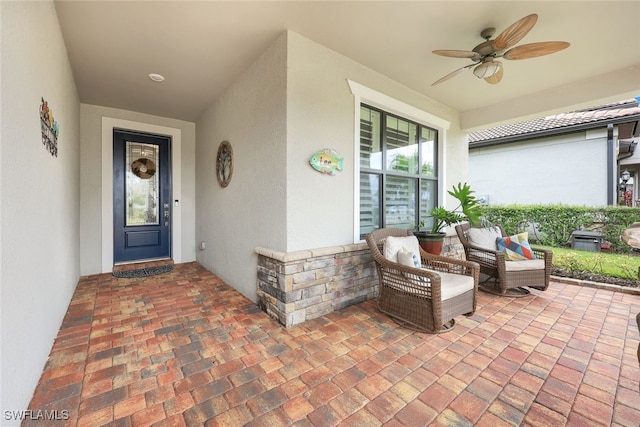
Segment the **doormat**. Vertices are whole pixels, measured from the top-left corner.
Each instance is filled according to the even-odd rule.
[[[167,265],[164,265],[137,269],[116,271],[112,273],[114,277],[121,278],[135,278],[146,277],[161,274],[172,271],[174,267],[171,263]]]

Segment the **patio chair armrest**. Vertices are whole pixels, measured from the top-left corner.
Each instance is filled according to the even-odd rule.
[[[503,254],[503,252],[496,250],[489,249],[485,247],[478,246],[471,243],[468,243],[467,247],[472,250],[483,252],[490,254],[495,255]]]
[[[531,246],[531,248],[536,254],[536,256],[539,252],[541,254],[541,258],[550,255],[554,254],[553,253],[551,250],[539,247],[533,246]]]
[[[553,256],[553,252],[550,250],[538,247],[534,247],[532,246],[531,248],[534,253],[538,259],[544,259],[545,261],[545,265],[551,265]]]
[[[441,256],[430,254],[421,249],[421,263],[424,268],[429,268],[433,270],[457,274],[472,276],[476,275],[476,269],[479,274],[480,265],[476,262]]]
[[[473,245],[473,246],[470,245],[467,252],[469,261],[477,262],[482,265],[494,268],[501,265],[504,266],[506,260],[504,252],[484,248]]]
[[[441,278],[436,272],[427,270],[420,268],[412,267],[393,262],[385,259],[379,263],[380,271],[383,277],[383,282],[388,286],[405,291],[427,298],[435,297],[439,300],[441,297]]]
[[[426,278],[430,282],[440,281],[440,277],[432,271],[425,270],[421,268],[418,268],[405,265],[385,259],[382,259],[377,261],[383,269],[384,269],[388,272],[401,275],[406,277],[408,275],[418,276]],[[426,282],[422,281],[423,285]]]

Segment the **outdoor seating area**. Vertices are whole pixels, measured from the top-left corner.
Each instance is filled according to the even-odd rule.
[[[530,288],[544,291],[548,288],[550,280],[552,264],[552,251],[540,248],[531,247],[526,239],[526,233],[515,237],[511,240],[500,225],[489,227],[473,227],[468,223],[464,223],[455,226],[456,232],[464,248],[466,260],[478,263],[480,267],[480,273],[486,277],[481,279],[480,286],[482,290],[499,295],[517,297],[529,295]],[[506,247],[498,248],[497,241],[503,241]],[[510,251],[509,246],[514,249]]]
[[[155,276],[127,279],[104,274],[81,277],[29,407],[63,416],[49,425],[99,426],[106,425],[139,426],[340,426],[415,426],[419,425],[464,426],[640,426],[639,367],[637,353],[639,341],[636,314],[640,312],[640,295],[552,280],[545,292],[532,288],[527,298],[511,298],[478,291],[472,316],[456,316],[456,328],[444,334],[423,333],[401,326],[377,308],[374,300],[363,301],[287,329],[200,264],[180,263],[170,272]],[[43,420],[24,420],[23,426],[43,426]]]

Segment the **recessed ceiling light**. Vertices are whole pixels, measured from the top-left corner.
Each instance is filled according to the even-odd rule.
[[[148,75],[151,80],[155,82],[161,82],[165,80],[164,76],[154,73],[152,73]]]

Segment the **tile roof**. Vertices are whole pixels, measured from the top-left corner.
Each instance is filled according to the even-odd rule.
[[[542,132],[547,133],[557,128],[557,133],[571,132],[576,126],[594,128],[602,126],[613,120],[619,121],[630,116],[640,116],[640,101],[636,98],[576,111],[557,114],[535,119],[468,133],[468,138],[470,145],[481,142],[488,142],[494,140],[508,140],[513,141],[531,138]]]

